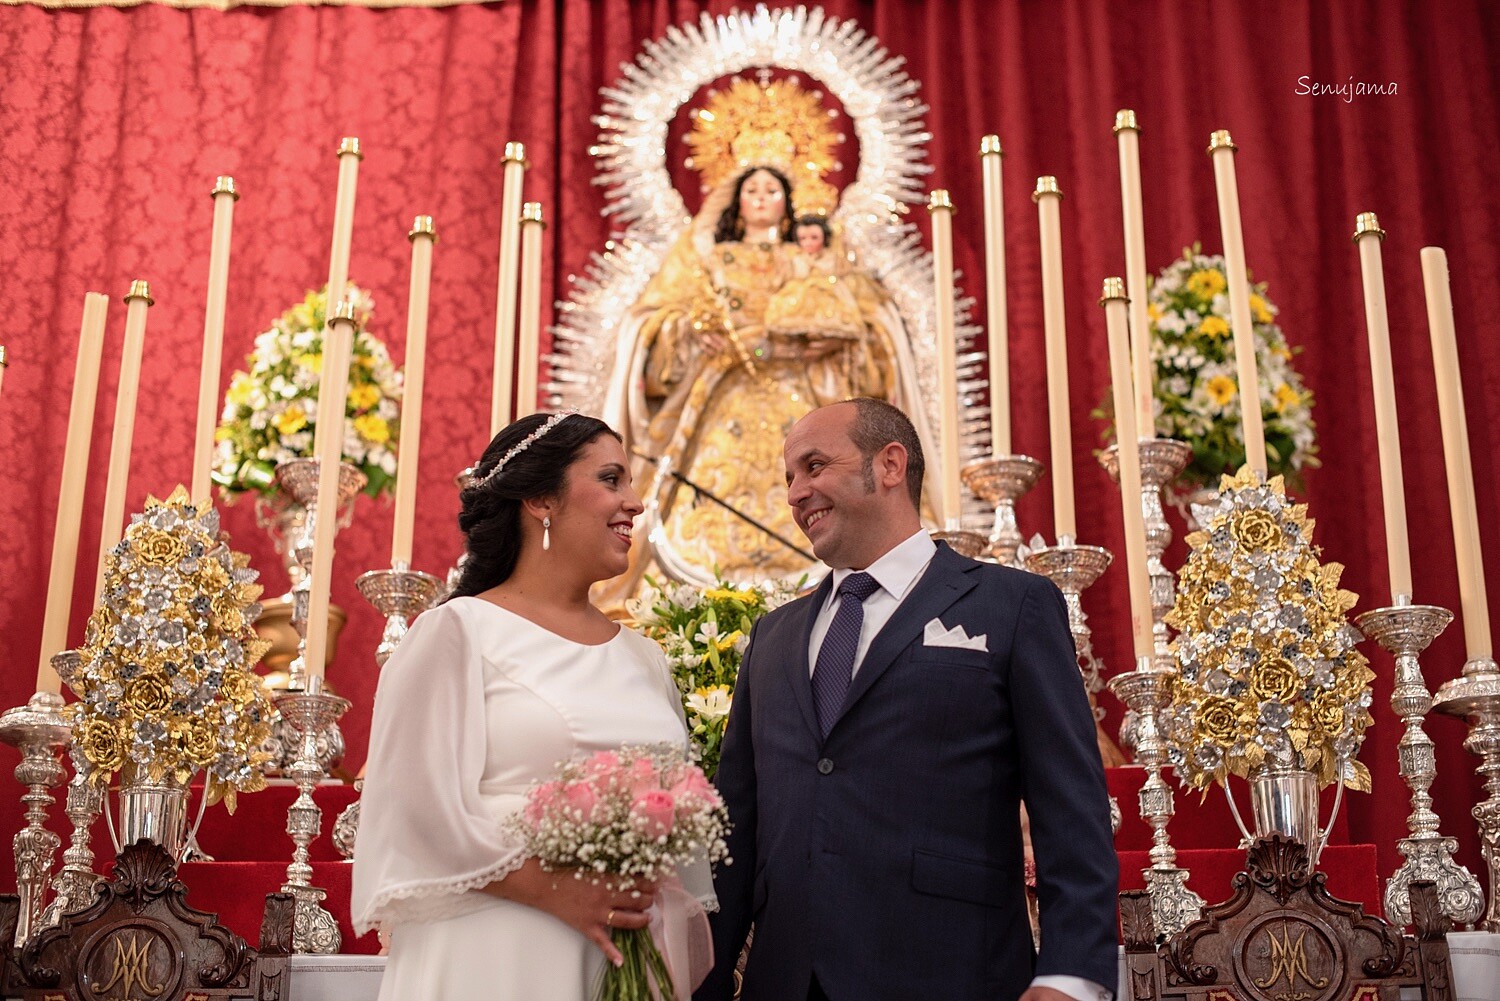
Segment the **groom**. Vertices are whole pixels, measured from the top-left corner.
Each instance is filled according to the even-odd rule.
[[[715,877],[721,911],[713,917],[716,965],[694,1001],[730,1001],[735,963],[754,923],[743,1001],[1110,1001],[1117,978],[1116,909],[1117,871],[1103,771],[1061,595],[1045,578],[968,559],[932,542],[918,520],[924,459],[915,429],[901,410],[874,399],[856,399],[814,410],[795,425],[784,444],[790,501],[798,524],[833,573],[812,594],[768,614],[755,626],[740,674],[717,777],[734,828],[728,844],[734,862]],[[1041,912],[1041,953],[1034,955],[1024,892],[1019,807],[1029,809]]]

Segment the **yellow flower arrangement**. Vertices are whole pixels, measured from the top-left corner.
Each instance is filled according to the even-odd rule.
[[[274,488],[275,465],[290,459],[311,456],[316,433],[326,295],[325,290],[310,293],[273,322],[271,328],[257,336],[246,370],[236,371],[231,378],[218,430],[214,478],[227,497],[251,490],[268,495]],[[356,308],[356,327],[345,412],[344,459],[367,476],[365,492],[373,496],[394,489],[402,380],[384,345],[365,328],[374,306],[368,295],[352,285],[347,291]]]
[[[1189,557],[1179,576],[1177,599],[1166,621],[1181,632],[1173,646],[1179,672],[1162,727],[1182,781],[1199,789],[1234,774],[1246,778],[1266,763],[1315,771],[1321,784],[1340,782],[1352,789],[1369,791],[1370,773],[1356,758],[1370,715],[1372,673],[1355,645],[1362,637],[1344,618],[1357,596],[1338,587],[1342,565],[1320,562],[1305,506],[1290,502],[1280,476],[1263,485],[1247,466],[1235,477],[1224,476],[1216,505],[1198,509],[1206,528],[1188,536]]]
[[[1156,402],[1154,426],[1141,432],[1181,440],[1193,446],[1194,457],[1181,479],[1187,491],[1217,483],[1220,474],[1231,473],[1246,461],[1241,426],[1241,408],[1246,404],[1238,386],[1228,300],[1228,285],[1223,257],[1204,255],[1196,245],[1160,272],[1151,285],[1147,307],[1152,333],[1153,382]],[[1291,365],[1294,354],[1276,321],[1277,309],[1267,300],[1264,284],[1253,285],[1249,303],[1270,472],[1288,477],[1296,485],[1300,470],[1316,464],[1315,424],[1310,415],[1314,400]],[[1094,415],[1110,417],[1109,393]]]
[[[99,607],[90,616],[77,670],[67,680],[80,700],[69,707],[74,733],[73,757],[80,773],[102,786],[118,771],[129,781],[187,783],[198,769],[207,769],[207,801],[223,800],[232,811],[236,793],[261,789],[267,755],[259,749],[269,736],[274,711],[252,668],[269,646],[251,629],[261,589],[245,555],[231,551],[210,502],[193,503],[180,485],[165,501],[151,497],[108,557]]]

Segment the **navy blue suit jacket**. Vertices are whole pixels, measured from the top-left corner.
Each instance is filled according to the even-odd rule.
[[[1035,974],[1073,974],[1112,988],[1117,979],[1116,866],[1103,771],[1061,595],[1044,577],[969,560],[940,545],[929,566],[870,645],[826,741],[819,734],[810,686],[809,633],[832,583],[767,615],[755,626],[740,673],[717,777],[734,829],[728,841],[733,862],[715,875],[720,911],[714,917],[715,968],[694,999],[729,1001],[734,963],[754,922],[743,1001],[803,1001],[814,975],[833,1001],[1009,1001],[1024,991]],[[1029,810],[1042,915],[1041,957],[1033,951],[1025,901],[1019,807],[1024,799]],[[924,627],[932,619],[987,637],[988,652],[924,644]]]

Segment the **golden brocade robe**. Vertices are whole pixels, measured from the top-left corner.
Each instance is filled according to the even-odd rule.
[[[648,411],[633,447],[669,462],[674,470],[803,548],[808,545],[793,522],[787,502],[782,444],[793,423],[815,407],[857,395],[893,399],[898,381],[890,332],[879,316],[886,295],[876,282],[859,271],[839,276],[811,272],[794,243],[716,243],[705,261],[686,238],[677,244],[637,305],[643,373],[640,388]],[[665,566],[689,564],[703,574],[720,573],[732,579],[754,580],[806,571],[813,562],[670,477],[661,476],[654,490],[661,530],[655,538],[657,560]],[[767,329],[767,309],[775,313],[774,329]]]

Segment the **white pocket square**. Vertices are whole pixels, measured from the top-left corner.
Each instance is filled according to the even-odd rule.
[[[979,634],[970,638],[960,624],[950,628],[943,625],[939,619],[935,618],[926,624],[923,639],[924,645],[930,647],[943,647],[974,650],[987,653],[987,634]]]

